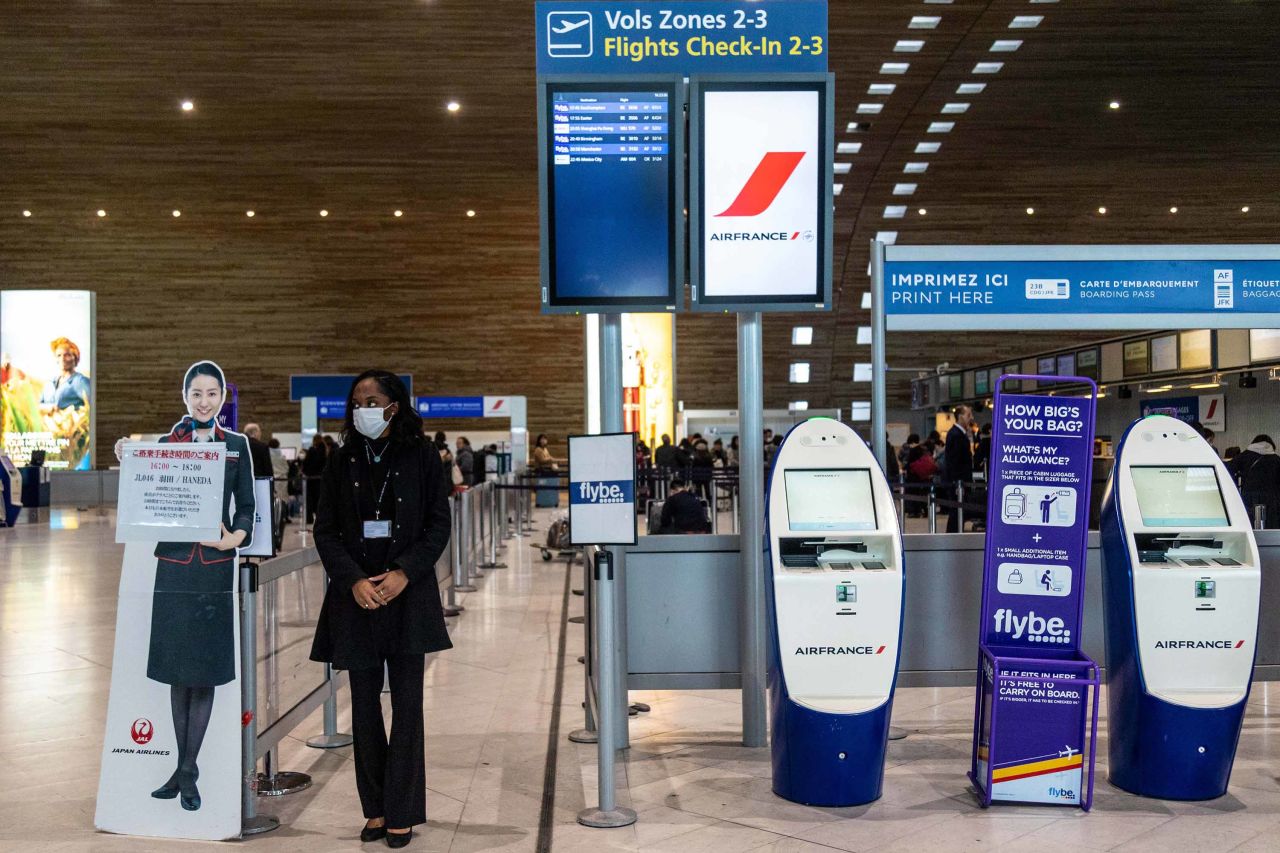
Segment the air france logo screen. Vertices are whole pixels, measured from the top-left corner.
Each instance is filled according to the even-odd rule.
[[[818,90],[710,91],[703,92],[702,123],[702,278],[701,295],[710,299],[771,297],[799,302],[814,300],[819,295],[820,211],[823,194],[819,176],[825,174],[820,143],[821,96]]]
[[[578,505],[626,504],[634,502],[634,482],[629,480],[620,480],[616,481],[584,481],[572,484],[570,491],[570,503]]]

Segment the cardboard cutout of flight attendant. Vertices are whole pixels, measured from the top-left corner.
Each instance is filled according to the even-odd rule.
[[[98,829],[135,835],[216,840],[239,837],[241,830],[240,706],[238,612],[238,549],[251,543],[255,511],[253,470],[247,440],[244,435],[222,429],[216,421],[226,393],[225,376],[214,362],[194,363],[183,376],[182,397],[188,412],[160,443],[183,445],[186,451],[225,449],[220,494],[221,538],[207,541],[129,542],[126,546],[120,587],[112,681],[95,822]],[[117,456],[129,452],[123,441],[117,444]],[[180,477],[181,463],[171,469]]]

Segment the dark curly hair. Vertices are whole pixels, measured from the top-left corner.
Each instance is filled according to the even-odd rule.
[[[423,441],[423,423],[402,380],[395,374],[384,370],[372,369],[363,372],[354,379],[348,394],[346,411],[341,434],[342,444],[347,445],[361,436],[354,426],[353,401],[356,387],[366,379],[374,379],[382,392],[393,402],[399,405],[390,422],[391,437],[400,443],[415,444]]]

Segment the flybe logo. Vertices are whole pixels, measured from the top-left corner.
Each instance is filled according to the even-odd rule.
[[[1065,622],[1059,617],[1046,618],[1039,616],[1032,611],[1025,616],[1016,616],[1010,608],[999,608],[994,615],[994,625],[996,633],[1009,635],[1011,639],[1026,639],[1031,642],[1058,643],[1070,643],[1071,631],[1065,628]]]
[[[795,655],[879,655],[885,651],[886,646],[881,645],[877,647],[873,646],[809,647],[797,647]]]
[[[573,484],[570,490],[570,499],[572,504],[585,505],[614,504],[629,503],[633,501],[634,485],[629,479],[620,481],[584,481]]]
[[[720,217],[753,217],[765,212],[773,203],[805,155],[803,151],[789,152],[767,152],[729,207],[715,216]]]
[[[1159,649],[1238,649],[1243,647],[1244,640],[1235,641],[1225,640],[1162,640],[1156,642],[1155,647]]]

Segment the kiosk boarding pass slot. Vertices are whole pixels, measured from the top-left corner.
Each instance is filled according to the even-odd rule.
[[[1081,649],[1089,496],[1091,480],[1096,385],[1082,377],[1002,376],[995,384],[988,514],[972,761],[969,774],[984,808],[995,802],[1024,802],[1091,807],[1098,714],[1098,667]],[[1001,387],[1006,380],[1034,380],[1038,389],[1056,383],[1088,386],[1090,394],[1083,399],[1005,393]]]

